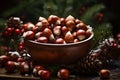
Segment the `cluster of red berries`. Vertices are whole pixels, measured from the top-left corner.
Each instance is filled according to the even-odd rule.
[[[17,51],[22,52],[25,50],[24,42],[18,42],[20,43],[14,45],[17,45]],[[7,46],[9,47],[5,46],[2,46],[2,48],[4,52],[8,52],[11,51],[11,47]]]
[[[4,67],[6,71],[6,72],[10,74],[11,73],[19,72],[21,75],[27,75],[25,74],[30,75],[31,75],[31,74],[35,76],[36,77],[40,77],[42,79],[47,79],[51,77],[52,73],[52,72],[42,65],[33,65],[32,61],[27,59],[26,57],[29,57],[30,59],[30,55],[25,53],[23,55],[22,53],[22,57],[18,52],[12,52],[8,51],[10,52],[6,55],[1,55],[0,58],[0,67]],[[70,72],[69,70],[65,68],[61,68],[58,72],[57,75],[59,78],[66,79],[70,77]]]
[[[8,22],[7,20],[6,28],[4,33],[5,37],[10,37],[14,36],[14,37],[22,34],[23,32],[21,28],[22,24],[22,20],[21,22],[20,18],[16,17],[13,17],[9,18]]]
[[[23,32],[23,37],[26,39],[28,39],[43,43],[53,43],[58,44],[73,43],[81,41],[89,37],[90,37],[90,36],[92,33],[92,29],[91,27],[86,25],[85,23],[78,19],[77,19],[70,15],[69,16],[65,18],[61,18],[55,15],[51,15],[47,18],[49,19],[47,19],[43,17],[39,17],[39,18],[38,22],[34,25],[33,23],[29,22],[23,25],[24,33]]]
[[[21,35],[22,32],[21,29],[18,28],[16,29],[12,27],[7,27],[5,32],[5,36],[8,37],[15,35],[18,36],[16,35]]]

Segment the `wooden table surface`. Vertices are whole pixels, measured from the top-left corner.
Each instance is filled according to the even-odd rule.
[[[22,76],[18,74],[6,74],[4,69],[2,67],[0,70],[0,80],[40,80],[40,78],[35,77],[31,75],[32,76],[25,76],[27,77],[23,76]],[[70,80],[103,80],[101,79],[100,78],[99,76],[91,76],[93,77],[89,76],[80,76],[78,77],[79,76],[68,79]],[[120,69],[116,68],[118,69],[111,70],[111,74],[110,79],[107,79],[108,80],[120,80]],[[62,79],[54,78],[49,79],[52,80],[60,80]],[[106,80],[106,79],[105,79],[105,80]]]
[[[6,73],[4,68],[0,68],[0,80],[42,80],[40,78],[32,76],[33,75],[29,76],[23,76],[18,73],[8,74]],[[111,69],[111,74],[110,79],[103,79],[106,80],[120,80],[120,60],[115,63],[115,65],[118,65],[113,69]],[[99,78],[101,77],[99,75],[97,76],[73,76],[68,80],[103,80]],[[51,78],[48,80],[60,80],[62,79],[56,78]]]

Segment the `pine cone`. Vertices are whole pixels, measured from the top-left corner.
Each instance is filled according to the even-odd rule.
[[[103,65],[103,63],[99,60],[98,56],[100,55],[97,53],[93,53],[91,54],[90,54],[87,56],[80,59],[77,66],[77,71],[80,71],[78,73],[88,74],[95,73],[101,69]]]
[[[21,28],[21,26],[22,22],[19,17],[10,17],[7,21],[7,25],[8,27]]]
[[[102,50],[102,55],[106,57],[107,59],[111,59],[109,58],[114,59],[118,59],[120,56],[119,52],[120,54],[120,46],[118,41],[113,38],[108,38],[110,39],[106,39],[101,43],[103,44],[98,47]]]

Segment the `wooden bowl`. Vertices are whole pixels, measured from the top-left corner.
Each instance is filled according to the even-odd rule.
[[[76,43],[62,44],[56,44],[44,43],[40,43],[35,41],[29,40],[25,40],[25,45],[27,49],[29,54],[31,55],[32,59],[35,63],[36,64],[70,64],[75,62],[80,58],[88,54],[89,51],[91,47],[91,41],[93,37],[93,32],[92,35],[88,38],[82,41]]]

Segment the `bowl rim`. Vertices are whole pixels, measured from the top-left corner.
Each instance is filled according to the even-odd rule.
[[[92,33],[89,37],[84,40],[74,43],[69,43],[63,44],[59,44],[47,43],[42,43],[31,40],[28,40],[29,42],[34,43],[38,45],[49,46],[57,46],[55,47],[60,46],[70,46],[80,44],[84,43],[92,39],[94,35],[94,34],[95,33],[91,32]]]

